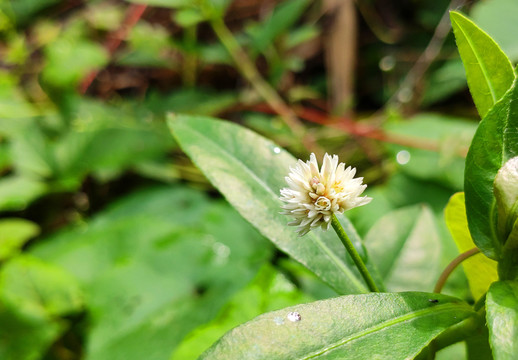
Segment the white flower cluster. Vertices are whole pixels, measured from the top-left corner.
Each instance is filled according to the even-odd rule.
[[[287,224],[298,227],[297,231],[301,237],[312,229],[321,226],[325,231],[329,228],[333,213],[341,213],[352,208],[369,203],[372,199],[361,195],[367,186],[362,184],[363,178],[354,178],[357,169],[349,167],[345,168],[345,163],[338,164],[338,156],[325,154],[322,167],[319,171],[319,169],[315,154],[311,153],[309,161],[305,162],[298,160],[297,164],[290,168],[290,174],[285,178],[289,187],[280,190],[280,200],[284,202],[282,214],[289,215],[295,219]]]

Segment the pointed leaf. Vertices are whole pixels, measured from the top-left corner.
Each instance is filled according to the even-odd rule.
[[[493,282],[498,280],[497,263],[483,254],[479,253],[467,259],[462,263],[469,285],[473,298],[476,300],[485,294]],[[456,193],[451,198],[445,210],[445,219],[449,230],[461,254],[475,247],[474,243],[469,232],[467,218],[466,219],[465,200],[464,193]]]
[[[466,210],[469,228],[474,242],[485,255],[493,259],[498,259],[500,255],[501,241],[497,238],[495,217],[496,201],[493,192],[493,183],[497,173],[504,163],[518,154],[518,103],[518,87],[515,82],[512,87],[506,94],[488,113],[481,122],[474,137],[466,158],[465,183]]]
[[[469,88],[478,111],[481,118],[485,116],[489,110],[504,94],[510,87],[515,77],[512,65],[510,61],[497,44],[491,37],[465,16],[458,12],[452,11],[450,15],[452,26],[455,36],[459,52],[465,67]]]
[[[417,205],[407,207],[393,211],[383,217],[374,225],[365,238],[365,243],[371,257],[376,264],[381,274],[383,274],[386,285],[389,291],[401,291],[410,290],[431,291],[440,273],[441,249],[441,243],[437,232],[433,214],[429,208]]]
[[[487,319],[489,330],[489,338],[495,360],[509,360],[516,359],[516,354],[518,354],[518,282],[512,281],[506,281],[504,282],[497,282],[492,285],[489,290],[486,303]]]
[[[37,235],[40,231],[39,227],[35,223],[21,218],[8,218],[0,220],[0,260],[4,261],[9,258],[20,252],[23,245],[31,238]]]
[[[407,293],[375,293],[345,296],[292,307],[264,314],[230,331],[202,355],[200,359],[269,359],[307,359],[311,358],[328,359],[412,359],[433,339],[451,326],[475,314],[468,305],[457,299],[439,294],[409,292]],[[297,312],[300,316],[300,321],[290,321],[287,316],[290,312]]]
[[[275,243],[278,247],[311,270],[341,294],[366,292],[366,287],[345,261],[345,250],[335,234],[331,231],[324,232],[318,229],[309,233],[303,237],[298,237],[293,229],[287,226],[289,219],[280,213],[279,190],[286,186],[284,178],[288,173],[290,166],[295,164],[296,159],[270,141],[249,130],[231,123],[203,117],[183,116],[169,117],[169,126],[181,147],[235,208],[265,236]]]

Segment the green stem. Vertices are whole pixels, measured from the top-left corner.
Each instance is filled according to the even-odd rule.
[[[368,286],[371,292],[380,292],[372,277],[361,258],[336,216],[333,214],[331,223],[338,236],[343,244],[347,251],[350,255]]]

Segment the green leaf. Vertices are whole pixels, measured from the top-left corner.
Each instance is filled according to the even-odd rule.
[[[489,338],[495,360],[508,360],[516,359],[516,354],[518,354],[518,282],[512,281],[503,281],[492,284],[489,290],[486,301],[487,321],[489,329]]]
[[[23,94],[17,86],[17,80],[13,75],[3,71],[0,71],[0,133],[4,133],[6,129],[20,127],[20,123],[26,122],[26,118],[38,115],[37,111],[30,102],[29,102],[24,98]],[[12,120],[16,118],[16,122]]]
[[[453,11],[450,14],[453,30],[456,38],[458,49],[464,64],[469,88],[478,111],[481,118],[485,116],[489,110],[504,94],[511,86],[515,77],[512,65],[510,61],[491,37],[470,20],[458,12]]]
[[[42,81],[58,88],[72,88],[78,84],[89,72],[95,69],[101,68],[108,63],[108,53],[101,45],[93,42],[88,39],[73,28],[69,29],[57,39],[46,46],[45,50],[46,64],[42,71],[41,76]],[[74,46],[69,46],[72,42]]]
[[[259,53],[264,52],[273,42],[276,38],[291,27],[303,13],[303,12],[308,5],[308,0],[289,0],[281,3],[276,7],[271,15],[264,21],[252,27],[249,27],[249,32],[252,36],[252,48]]]
[[[0,328],[0,358],[7,360],[18,360],[22,359],[33,360],[40,359],[47,349],[63,330],[62,324],[54,321],[44,314],[38,313],[24,313],[14,304],[5,304],[0,301],[0,322],[2,325]]]
[[[408,290],[431,291],[440,273],[441,257],[441,243],[437,231],[433,214],[428,207],[417,205],[403,208],[393,211],[382,217],[372,228],[365,237],[365,243],[370,255],[383,277],[388,291],[404,291]]]
[[[0,275],[0,336],[0,358],[8,360],[29,359],[40,359],[49,347],[66,328],[66,323],[56,317],[80,310],[82,305],[82,294],[76,280],[60,268],[29,256],[24,255],[12,259],[3,266]]]
[[[481,253],[473,256],[468,259],[464,260],[462,264],[466,275],[473,298],[477,300],[486,293],[492,283],[498,280],[497,263]],[[445,210],[445,215],[446,223],[457,246],[461,254],[476,247],[469,232],[468,223],[466,215],[465,202],[465,198],[464,193],[456,193],[451,198]]]
[[[129,360],[166,360],[182,339],[195,328],[213,319],[230,297],[248,283],[271,254],[272,246],[227,204],[221,201],[211,201],[201,192],[185,187],[166,187],[138,192],[116,203],[80,228],[72,227],[39,242],[31,250],[31,254],[63,268],[78,279],[85,291],[89,316],[88,341],[85,346],[85,359],[102,360],[122,359]]]
[[[39,228],[34,222],[19,218],[0,219],[0,261],[7,259],[18,253],[23,245],[30,239],[39,233]]]
[[[205,20],[205,18],[201,12],[197,9],[191,8],[186,8],[178,10],[173,14],[173,18],[175,22],[179,25],[183,27],[190,27],[195,25]]]
[[[441,360],[462,359],[466,359],[466,348],[465,344],[461,342],[458,342],[454,344],[442,349],[435,354],[435,359],[433,360]]]
[[[499,169],[510,159],[518,155],[518,112],[518,87],[515,82],[512,87],[506,94],[488,113],[481,122],[474,137],[466,158],[465,183],[466,210],[469,228],[474,242],[485,255],[493,259],[499,259],[503,240],[498,239],[495,217],[496,201],[493,192],[493,183]]]
[[[281,273],[274,269],[271,265],[267,264],[250,284],[234,296],[222,309],[216,318],[209,323],[196,329],[184,340],[176,350],[170,360],[182,360],[197,359],[203,351],[209,347],[229,330],[263,313],[314,300],[303,293]]]
[[[292,307],[262,315],[234,329],[228,333],[202,355],[200,359],[283,359],[307,359],[311,358],[328,359],[412,359],[433,339],[447,329],[474,314],[468,305],[457,299],[439,294],[409,292],[407,293],[375,293],[345,296]],[[293,322],[286,318],[289,312],[298,312],[301,317],[300,321]]]
[[[4,265],[0,274],[0,284],[1,290],[0,295],[3,300],[16,305],[21,309],[28,313],[45,313],[51,315],[63,315],[80,309],[83,303],[82,293],[75,278],[60,268],[54,265],[46,263],[36,258],[24,255],[13,259]]]
[[[168,122],[173,134],[182,148],[213,184],[239,212],[247,220],[280,249],[307,267],[340,293],[357,293],[366,292],[366,287],[344,261],[346,252],[334,232],[312,231],[303,237],[298,237],[293,229],[287,226],[289,219],[280,213],[279,190],[285,186],[284,178],[287,174],[291,165],[295,164],[296,159],[270,141],[249,130],[231,123],[203,117],[181,116],[170,116]]]
[[[17,210],[24,209],[31,201],[45,193],[47,191],[47,187],[43,182],[26,177],[23,177],[14,175],[11,175],[0,178],[0,211],[11,210]]]
[[[423,113],[408,119],[394,118],[383,126],[391,135],[412,138],[416,142],[428,143],[437,145],[439,151],[430,151],[413,147],[390,144],[386,145],[396,161],[400,170],[406,174],[427,181],[433,181],[439,184],[458,190],[463,189],[464,173],[464,158],[458,154],[465,153],[469,146],[477,127],[475,123],[469,119],[429,113]]]

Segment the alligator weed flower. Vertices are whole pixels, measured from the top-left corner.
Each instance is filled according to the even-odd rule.
[[[282,214],[289,215],[295,219],[287,224],[298,227],[296,231],[301,237],[312,229],[321,226],[325,231],[329,228],[333,213],[339,213],[369,203],[372,199],[366,196],[360,196],[368,185],[362,184],[363,178],[354,178],[357,169],[350,167],[345,168],[345,163],[338,164],[338,156],[325,154],[322,167],[319,169],[315,154],[311,153],[309,161],[305,162],[298,160],[297,164],[290,168],[290,172],[285,179],[289,186],[280,190],[280,200],[284,202]]]

